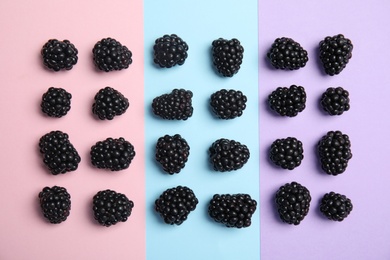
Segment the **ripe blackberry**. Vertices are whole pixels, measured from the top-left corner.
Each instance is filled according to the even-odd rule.
[[[43,156],[43,161],[53,175],[63,174],[67,172],[74,171],[78,168],[78,164],[80,163],[81,159],[77,151],[71,143],[70,143],[68,134],[60,131],[51,131],[40,138],[39,144],[40,152]]]
[[[297,42],[290,38],[283,37],[275,39],[275,40],[267,54],[267,56],[271,63],[273,67],[277,69],[288,70],[297,70],[304,67],[308,61],[308,54],[306,50]]]
[[[308,213],[310,206],[311,198],[309,190],[304,186],[296,182],[290,182],[292,183],[287,183],[279,188],[280,189],[276,192],[275,199],[277,210],[282,221],[289,224],[299,225]]]
[[[271,93],[268,97],[268,101],[270,108],[282,116],[295,117],[298,113],[303,111],[306,106],[306,93],[304,87],[295,85],[291,85],[289,88],[285,87],[279,87]]]
[[[330,114],[331,115],[339,115],[343,114],[344,111],[348,111],[350,109],[349,98],[349,93],[341,87],[336,87],[338,88],[328,88],[322,95],[321,100],[320,102],[324,110]]]
[[[131,162],[136,155],[134,147],[131,143],[121,137],[116,139],[108,138],[103,141],[99,141],[91,147],[90,156],[91,154],[91,161],[94,166],[101,169],[108,169],[112,171],[118,171],[126,169],[130,166]]]
[[[100,89],[94,98],[94,102],[92,106],[92,112],[97,115],[99,119],[103,120],[107,119],[108,120],[112,120],[116,116],[121,115],[125,113],[129,106],[129,102],[127,98],[123,94],[116,90],[110,87],[106,87],[101,89]]]
[[[339,74],[347,65],[352,56],[353,45],[350,39],[345,38],[343,34],[339,34],[332,37],[328,36],[323,40],[319,44],[320,56],[320,60],[322,61],[326,74],[331,76]]]
[[[153,48],[154,52],[154,63],[158,65],[163,68],[170,68],[176,65],[184,65],[185,61],[188,56],[187,52],[189,48],[186,42],[181,39],[180,37],[175,34],[165,35],[155,40],[155,43]]]
[[[274,164],[283,168],[284,169],[292,170],[300,165],[304,157],[303,152],[303,147],[302,142],[294,137],[286,137],[288,138],[278,139],[273,142],[270,149],[270,153],[269,157]]]
[[[100,224],[107,227],[117,224],[119,222],[126,222],[130,216],[132,212],[134,205],[133,201],[129,200],[126,195],[117,192],[112,190],[107,189],[98,192],[93,198],[93,207],[94,217],[98,222]]]
[[[352,158],[351,147],[351,143],[348,135],[344,134],[340,131],[329,131],[326,135],[322,137],[318,143],[318,150],[320,159],[321,167],[327,174],[335,176],[344,172],[348,165],[348,161]]]
[[[247,98],[241,91],[221,89],[211,95],[210,101],[210,105],[213,111],[218,118],[223,119],[233,119],[242,115],[246,107]]]
[[[189,156],[190,152],[190,147],[185,139],[181,137],[182,136],[178,134],[172,135],[174,136],[166,135],[159,138],[156,145],[156,149],[155,156],[156,160],[160,163],[164,171],[170,174],[178,173],[184,168]]]
[[[187,219],[189,214],[196,209],[197,203],[198,205],[198,200],[193,191],[189,188],[185,186],[176,186],[178,187],[168,189],[163,192],[155,202],[155,209],[163,219],[166,224],[174,225],[172,224],[180,225]]]
[[[58,224],[66,220],[70,214],[71,206],[71,196],[64,187],[54,186],[52,187],[45,187],[38,195],[40,203],[41,209],[45,218],[49,220],[49,222],[54,224]]]
[[[218,72],[220,74],[225,77],[231,77],[235,75],[240,70],[240,66],[243,61],[243,57],[244,49],[239,40],[234,38],[230,40],[222,39],[224,38],[220,38],[212,41],[212,52],[213,64]]]
[[[181,89],[174,89],[171,93],[165,94],[154,98],[152,104],[153,113],[158,116],[164,119],[173,120],[186,120],[193,115],[192,99],[193,95],[192,91]]]
[[[60,41],[56,39],[51,39],[45,43],[41,50],[41,57],[42,55],[44,65],[49,69],[56,71],[65,70],[69,70],[73,68],[76,64],[78,60],[78,51],[74,45],[68,40]]]
[[[93,60],[96,67],[100,70],[107,72],[115,70],[118,71],[118,70],[127,69],[132,62],[132,53],[127,47],[123,45],[118,41],[112,38],[104,38],[97,42],[94,46],[92,51],[93,55]]]
[[[239,142],[232,140],[222,138],[215,141],[211,146],[209,150],[210,161],[213,166],[213,170],[223,172],[237,170],[241,168],[246,164],[250,157],[250,152],[246,145],[244,145]]]
[[[208,212],[211,218],[213,218],[215,222],[221,223],[230,228],[230,227],[243,228],[251,226],[251,218],[256,210],[257,204],[256,200],[252,199],[249,194],[215,194],[209,203]]]
[[[57,88],[51,87],[43,94],[42,99],[41,106],[42,112],[46,114],[51,117],[54,117],[59,118],[66,115],[69,110],[70,110],[71,106],[71,101],[72,95],[65,90],[61,88]]]
[[[353,206],[351,200],[344,195],[338,193],[332,192],[328,193],[326,193],[323,197],[320,204],[320,210],[324,215],[326,217],[330,220],[337,221],[341,222],[342,221],[349,215],[353,208]]]

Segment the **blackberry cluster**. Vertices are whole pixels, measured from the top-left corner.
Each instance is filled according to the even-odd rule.
[[[239,40],[234,38],[230,40],[220,38],[212,41],[212,52],[213,64],[218,72],[220,74],[225,77],[231,77],[235,75],[240,69],[240,65],[242,64],[243,58],[244,49]]]
[[[184,168],[189,156],[190,152],[190,147],[185,139],[181,137],[182,136],[178,134],[172,135],[174,136],[166,135],[159,138],[156,145],[156,149],[155,156],[156,160],[160,163],[164,171],[170,174],[178,173]]]
[[[348,161],[352,158],[351,147],[351,143],[348,135],[344,134],[340,131],[329,131],[326,135],[322,137],[318,143],[318,150],[320,159],[321,167],[327,174],[335,176],[344,172],[348,165]]]
[[[289,224],[299,225],[308,213],[310,206],[311,198],[309,190],[304,186],[296,182],[290,182],[292,183],[287,183],[279,188],[280,189],[276,192],[275,199],[277,210],[282,221]]]
[[[247,194],[215,194],[209,203],[208,212],[211,218],[216,222],[221,223],[228,227],[243,228],[251,226],[251,218],[255,211],[258,203]]]
[[[123,45],[118,41],[112,38],[104,38],[97,42],[94,46],[92,51],[93,55],[93,60],[96,67],[100,70],[107,72],[117,70],[127,69],[132,62],[132,53],[127,47]]]
[[[241,91],[221,89],[211,95],[210,101],[210,105],[214,113],[218,118],[223,119],[233,119],[242,115],[246,107],[247,98]]]
[[[174,89],[173,91],[167,94],[164,94],[153,99],[152,104],[153,113],[158,116],[164,119],[173,120],[186,120],[192,116],[193,112],[192,100],[193,94],[191,91],[182,89]]]
[[[65,188],[57,186],[50,187],[46,187],[38,194],[41,209],[45,218],[49,220],[49,222],[54,224],[58,224],[66,220],[70,214],[71,206],[71,197]]]
[[[353,206],[351,200],[344,195],[338,193],[332,192],[328,193],[326,193],[323,197],[320,204],[320,211],[330,220],[337,221],[341,222],[342,221],[349,215],[353,208]]]
[[[350,109],[350,105],[349,92],[345,90],[341,87],[336,87],[338,88],[328,88],[322,95],[320,103],[324,110],[330,114],[331,115],[340,115],[349,110]]]
[[[270,50],[268,51],[267,56],[273,67],[277,69],[288,70],[297,70],[304,67],[308,61],[308,54],[306,50],[297,42],[290,38],[284,37],[280,38],[277,38],[272,45]]]
[[[99,119],[103,120],[107,119],[108,120],[112,120],[116,116],[121,115],[125,113],[129,106],[129,102],[127,98],[123,94],[116,90],[110,87],[106,87],[102,89],[100,89],[94,98],[94,102],[92,106],[92,111]]]
[[[60,41],[56,39],[51,39],[45,43],[41,50],[41,57],[42,55],[44,65],[49,69],[54,70],[52,71],[68,70],[72,69],[75,64],[76,66],[78,59],[78,51],[74,45],[68,40]]]
[[[284,169],[292,170],[300,165],[304,157],[303,152],[303,147],[302,142],[294,137],[288,137],[284,139],[278,139],[273,142],[270,149],[270,153],[269,157],[274,164],[283,168]]]
[[[42,96],[41,108],[43,113],[47,114],[48,116],[53,117],[59,118],[66,115],[70,109],[71,107],[71,101],[72,95],[65,90],[61,88],[58,88],[50,87]]]
[[[270,108],[282,116],[294,117],[298,115],[298,113],[303,111],[306,106],[306,93],[304,87],[295,85],[291,85],[289,88],[285,87],[279,87],[271,93],[268,97],[268,101]]]
[[[126,222],[130,216],[132,212],[134,205],[133,201],[129,200],[126,195],[117,192],[112,190],[107,189],[98,192],[93,198],[93,207],[94,217],[100,225],[108,227],[116,224],[119,222]]]
[[[241,168],[246,164],[250,157],[250,152],[247,146],[242,144],[239,142],[232,140],[222,138],[217,140],[213,143],[209,149],[210,161],[215,171],[225,172],[230,171],[237,170]]]
[[[155,202],[155,209],[160,215],[163,219],[166,224],[174,225],[172,224],[180,225],[187,219],[189,214],[196,209],[197,203],[198,205],[198,200],[193,191],[189,188],[185,186],[176,186],[178,187],[168,189],[162,193],[159,197]]]
[[[188,56],[187,52],[189,48],[186,42],[181,39],[180,37],[175,34],[165,35],[155,40],[155,43],[153,48],[154,52],[154,62],[158,65],[163,68],[170,68],[176,65],[184,65],[185,61]]]
[[[71,143],[70,143],[68,134],[60,131],[51,131],[40,138],[39,144],[40,152],[43,156],[43,161],[53,175],[63,174],[67,172],[74,171],[78,168],[78,164],[80,163],[81,159],[77,151]]]
[[[353,45],[350,39],[345,38],[343,34],[339,34],[332,37],[328,36],[323,40],[319,43],[320,59],[322,61],[326,74],[331,76],[339,74],[347,65],[352,56]]]
[[[121,137],[119,138],[108,138],[103,141],[98,141],[95,145],[91,147],[90,156],[91,154],[91,161],[94,166],[100,169],[108,169],[112,171],[118,171],[126,169],[130,166],[131,162],[136,155],[134,147],[131,143]]]

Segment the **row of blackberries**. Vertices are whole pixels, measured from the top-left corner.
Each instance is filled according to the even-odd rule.
[[[216,222],[221,223],[228,227],[244,228],[250,226],[252,216],[256,210],[257,202],[247,194],[215,194],[209,203],[208,210],[209,216]],[[191,212],[195,210],[198,203],[198,200],[193,191],[189,188],[185,186],[179,186],[165,190],[156,200],[154,208],[166,224],[172,224],[180,225],[186,220]],[[108,189],[100,191],[94,195],[92,202],[92,207],[94,214],[94,218],[102,225],[108,227],[119,222],[126,222],[131,215],[134,204],[126,195]],[[66,188],[57,186],[45,187],[39,194],[39,200],[42,212],[45,218],[51,223],[58,224],[66,220],[70,214],[71,206],[71,197]]]

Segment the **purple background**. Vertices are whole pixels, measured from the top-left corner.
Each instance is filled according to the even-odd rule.
[[[276,0],[272,1],[259,1],[259,75],[260,159],[261,259],[390,259],[390,226],[387,222],[390,211],[388,203],[390,197],[388,155],[390,144],[388,137],[390,80],[389,66],[390,56],[390,34],[388,28],[390,24],[390,1],[289,1]],[[320,170],[315,147],[318,141],[328,130],[340,130],[350,136],[353,156],[345,173],[338,176],[328,176]],[[289,225],[281,222],[276,214],[273,198],[276,191],[281,185],[295,180],[307,187],[311,191],[312,201],[309,213],[299,226]],[[317,45],[324,37],[336,35],[340,33],[351,39],[354,45],[353,56],[346,68],[340,75],[331,77],[324,74],[318,62]],[[284,36],[292,38],[301,44],[309,53],[309,61],[305,68],[296,71],[283,71],[272,69],[265,58],[267,51],[275,38]],[[266,101],[268,94],[278,86],[289,86],[293,84],[305,86],[307,94],[306,109],[295,118],[284,118],[276,116],[267,108]],[[268,160],[268,148],[275,139],[293,136],[303,141],[305,158],[300,166],[292,171],[273,167]],[[340,223],[327,220],[318,212],[319,201],[324,194],[331,191],[345,194],[352,200],[354,209],[347,219]],[[330,86],[342,86],[350,92],[351,110],[338,117],[332,117],[325,114],[320,110],[318,103],[321,94]]]

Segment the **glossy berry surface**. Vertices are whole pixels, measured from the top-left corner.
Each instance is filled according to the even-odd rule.
[[[98,69],[105,72],[116,71],[127,69],[132,62],[132,53],[126,46],[121,44],[120,42],[115,39],[111,38],[103,38],[95,44],[92,51],[93,55],[93,60],[96,67]]]
[[[324,111],[325,111],[330,115],[341,115],[346,111],[350,110],[350,105],[349,92],[341,87],[334,88],[330,87],[332,88],[329,88],[322,94],[320,103]]]
[[[270,108],[274,111],[281,116],[294,117],[304,110],[306,106],[306,92],[303,86],[292,85],[289,87],[279,87],[271,93],[268,97],[268,103]]]
[[[278,139],[273,142],[270,148],[269,156],[271,160],[275,165],[279,166],[284,169],[292,170],[300,165],[304,157],[303,152],[303,146],[301,141],[294,137],[288,137],[286,138]]]
[[[213,143],[209,149],[209,158],[214,170],[222,172],[232,171],[240,169],[246,164],[250,157],[250,152],[247,146],[236,141],[223,138],[217,140]]]
[[[42,189],[38,196],[42,212],[44,216],[50,223],[54,224],[58,224],[66,220],[70,214],[71,206],[71,196],[64,187],[56,186],[51,187],[46,187]]]
[[[94,102],[92,106],[92,111],[99,119],[104,120],[112,120],[116,116],[121,115],[125,113],[129,106],[129,102],[127,98],[121,93],[115,89],[110,87],[106,87],[99,90],[96,94],[94,98]]]
[[[154,55],[153,54],[154,59],[154,63],[163,68],[170,68],[177,65],[183,65],[188,56],[187,52],[189,48],[186,42],[179,37],[175,34],[169,35],[167,34],[155,40],[155,43],[153,47]]]
[[[42,95],[41,108],[42,112],[51,117],[54,117],[59,118],[65,116],[71,108],[71,101],[72,95],[64,89],[60,88],[57,88],[51,87]]]
[[[172,135],[174,136],[168,135],[159,138],[156,145],[155,157],[162,167],[164,171],[172,175],[173,174],[178,173],[184,168],[189,156],[190,152],[190,147],[185,139],[179,134]]]
[[[186,120],[192,116],[193,112],[192,100],[193,94],[191,91],[183,89],[173,89],[172,92],[155,97],[152,102],[152,109],[154,114],[159,117],[163,119],[172,120]]]
[[[308,61],[308,54],[306,50],[297,42],[290,38],[285,37],[281,37],[276,39],[275,40],[267,54],[267,57],[274,68],[284,70],[297,70],[304,67]]]
[[[246,107],[247,98],[241,91],[222,89],[211,95],[210,100],[210,105],[214,114],[221,119],[233,119],[242,116],[243,112]]]
[[[73,66],[77,64],[78,58],[78,51],[76,47],[68,40],[60,41],[56,39],[51,39],[45,43],[41,50],[41,54],[43,61],[44,66],[49,69],[55,71],[65,70],[69,70],[73,68]]]
[[[320,206],[320,210],[322,214],[330,220],[341,222],[342,221],[350,214],[353,208],[353,206],[351,200],[344,195],[338,193],[332,192],[330,192],[325,194],[321,200]]]
[[[229,40],[221,38],[212,41],[212,52],[213,64],[215,68],[219,74],[225,77],[233,77],[240,69],[241,65],[243,61],[244,49],[239,40],[235,38]]]

